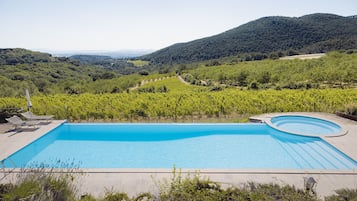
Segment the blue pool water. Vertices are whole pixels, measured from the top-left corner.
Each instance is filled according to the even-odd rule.
[[[303,116],[283,115],[285,116],[278,116],[271,119],[271,121],[274,125],[280,129],[294,133],[304,134],[311,135],[325,135],[325,136],[337,134],[338,133],[342,130],[340,126],[332,122],[325,120],[311,117]]]
[[[246,168],[255,169],[316,169],[349,170],[357,168],[357,163],[318,137],[308,137],[292,135],[278,131],[265,124],[134,124],[79,124],[65,123],[24,148],[12,155],[4,162],[6,167],[25,167],[35,167],[39,166],[54,167],[72,165],[84,168],[170,168],[174,167],[181,168],[227,168],[242,169]]]

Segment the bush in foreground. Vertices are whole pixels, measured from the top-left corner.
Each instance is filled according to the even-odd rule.
[[[334,195],[326,197],[325,201],[357,201],[357,189],[338,189],[340,190],[336,190],[336,195]]]
[[[73,177],[69,174],[58,174],[56,175],[51,172],[47,172],[43,170],[33,170],[35,171],[25,172],[19,174],[18,182],[14,185],[9,184],[1,185],[1,189],[0,200],[9,201],[16,201],[20,200],[27,201],[38,201],[42,200],[55,201],[72,201],[76,200],[76,188],[73,184]]]
[[[0,201],[38,201],[42,200],[51,201],[72,201],[76,200],[83,201],[178,201],[176,200],[185,201],[226,201],[253,201],[257,200],[272,201],[281,201],[285,200],[294,201],[318,201],[317,196],[306,190],[302,190],[289,185],[281,186],[274,184],[261,184],[249,183],[240,188],[233,187],[223,188],[219,183],[211,181],[206,178],[202,178],[197,174],[184,176],[179,172],[174,171],[171,179],[157,182],[159,192],[156,196],[150,193],[143,193],[131,198],[125,193],[121,192],[114,192],[108,191],[103,198],[98,199],[90,195],[83,195],[79,198],[76,198],[77,190],[73,184],[74,178],[73,174],[69,173],[59,174],[55,174],[50,171],[38,170],[34,171],[21,173],[17,184],[0,184]],[[336,194],[325,198],[326,201],[357,201],[357,190],[344,189],[336,190]]]
[[[191,176],[189,175],[183,179],[182,174],[174,172],[170,183],[165,182],[160,185],[160,193],[157,200],[163,201],[186,200],[202,200],[206,201],[229,200],[246,200],[250,201],[257,200],[273,200],[310,201],[318,200],[316,196],[307,191],[297,189],[293,186],[281,186],[274,184],[259,184],[251,183],[247,184],[242,188],[231,187],[223,189],[219,183],[211,181],[206,178],[201,179],[198,174]]]

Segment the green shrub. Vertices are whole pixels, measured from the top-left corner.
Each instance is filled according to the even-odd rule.
[[[337,195],[335,195],[329,196],[325,198],[325,201],[357,201],[357,189],[340,189],[335,191]]]
[[[39,182],[30,178],[23,181],[19,184],[14,187],[11,192],[9,192],[2,195],[4,201],[21,200],[19,199],[26,200],[32,200],[40,196],[41,190],[42,190]]]
[[[198,173],[190,174],[188,172],[187,176],[182,176],[181,172],[177,172],[175,168],[171,179],[158,182],[159,193],[156,197],[150,193],[142,193],[135,197],[131,198],[125,193],[108,191],[103,199],[97,199],[90,195],[83,195],[78,201],[94,201],[98,200],[105,201],[174,201],[178,200],[187,201],[221,201],[232,200],[253,201],[257,200],[268,201],[281,201],[285,200],[294,201],[318,201],[319,199],[308,191],[299,189],[289,185],[281,186],[274,184],[265,184],[247,183],[244,187],[240,188],[235,187],[223,188],[219,183],[211,181],[207,178],[201,178]],[[9,201],[15,201],[19,200],[28,201],[37,201],[41,200],[52,201],[72,201],[76,200],[75,194],[76,190],[73,184],[73,175],[68,173],[55,174],[50,171],[42,170],[34,170],[27,172],[25,171],[20,174],[18,183],[14,185],[10,184],[0,184],[0,200]],[[329,196],[324,199],[327,201],[357,201],[357,189],[341,189],[336,191],[336,195]]]
[[[139,194],[136,198],[131,199],[134,201],[154,201],[155,199],[155,197],[150,193],[143,193]]]
[[[357,116],[357,103],[351,103],[353,104],[349,104],[345,106],[344,112],[349,115],[353,115]]]
[[[127,194],[125,193],[119,193],[107,192],[104,199],[102,200],[105,201],[130,201],[130,200]]]
[[[246,193],[247,193],[249,198],[252,200],[275,200],[306,201],[313,201],[318,200],[316,196],[315,195],[311,195],[308,191],[304,191],[299,189],[297,189],[293,186],[285,185],[287,186],[280,186],[276,184],[258,184],[250,183]]]
[[[192,177],[189,174],[187,177],[183,178],[180,172],[177,174],[174,170],[173,176],[170,183],[166,181],[160,185],[160,191],[159,200],[165,201],[186,200],[201,200],[210,201],[210,200],[214,201],[218,200],[220,196],[221,188],[219,184],[211,181],[207,179],[200,179],[197,174]]]
[[[212,86],[214,87],[210,87],[209,90],[209,91],[213,91],[211,92],[216,91],[221,91],[224,89],[220,86]]]
[[[251,83],[249,87],[249,89],[258,90],[259,88],[258,82],[254,81],[252,82]]]
[[[1,196],[4,201],[24,200],[29,201],[35,200],[58,201],[70,201],[75,200],[75,195],[76,189],[72,182],[73,182],[73,176],[69,174],[62,174],[54,175],[51,171],[47,171],[43,169],[36,169],[28,172],[24,171],[19,174],[19,179],[16,185],[9,191],[2,194]]]
[[[8,193],[13,190],[14,186],[15,185],[9,184],[0,184],[0,200],[2,200],[2,195]]]
[[[164,201],[189,200],[217,201],[218,200],[264,200],[273,201],[278,200],[301,201],[316,201],[318,200],[316,196],[307,191],[297,189],[293,186],[285,185],[287,186],[281,186],[274,184],[261,184],[249,183],[242,188],[231,187],[229,188],[223,188],[217,183],[205,178],[202,180],[198,174],[191,175],[189,174],[185,177],[181,176],[181,172],[174,171],[170,182],[166,180],[164,183],[159,183],[160,194],[159,195],[159,200]]]
[[[19,115],[20,111],[21,113],[21,109],[20,107],[10,106],[8,107],[4,107],[0,108],[0,123],[7,123],[6,118],[8,118],[14,115]]]
[[[98,199],[96,199],[91,195],[82,195],[80,199],[78,200],[81,201],[95,201]]]

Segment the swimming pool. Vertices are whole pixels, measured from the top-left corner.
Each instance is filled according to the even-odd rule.
[[[340,126],[333,122],[318,118],[311,117],[298,115],[282,115],[275,117],[271,118],[270,122],[272,127],[287,132],[300,135],[319,136],[336,136],[345,134],[345,132]]]
[[[2,163],[7,167],[63,167],[63,165],[75,165],[81,168],[170,168],[174,167],[181,168],[214,168],[251,169],[314,169],[337,170],[351,170],[357,168],[357,163],[353,160],[318,137],[307,137],[287,134],[272,128],[266,124],[249,123],[243,124],[105,124],[83,124],[65,123],[12,155]]]

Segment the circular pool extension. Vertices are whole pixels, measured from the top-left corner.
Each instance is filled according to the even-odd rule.
[[[299,135],[312,136],[337,136],[346,134],[346,131],[343,130],[341,126],[333,122],[318,118],[310,117],[306,116],[290,115],[284,115],[282,116],[277,116],[270,119],[269,125],[274,128],[282,131],[290,133]]]

